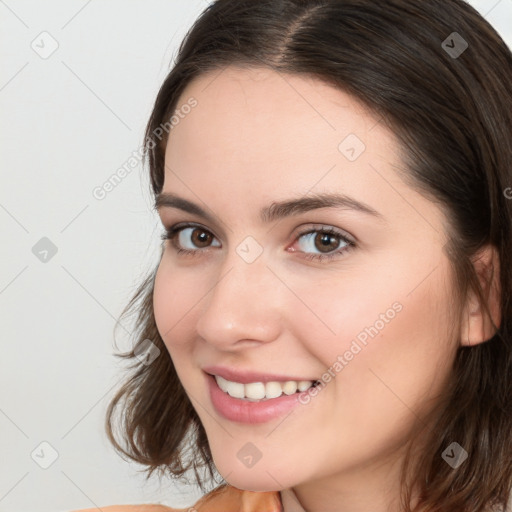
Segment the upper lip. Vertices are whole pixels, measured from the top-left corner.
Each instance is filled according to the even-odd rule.
[[[303,377],[291,376],[287,376],[275,374],[264,373],[248,370],[243,371],[223,366],[217,366],[206,366],[201,369],[208,374],[220,376],[227,380],[240,383],[267,382],[276,381],[280,382],[293,381],[311,381],[316,382],[316,378],[311,379]]]

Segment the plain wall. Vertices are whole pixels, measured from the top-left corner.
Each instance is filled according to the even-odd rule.
[[[0,224],[2,236],[0,278],[1,337],[0,386],[0,512],[59,512],[112,504],[159,503],[180,507],[191,505],[202,494],[195,488],[155,479],[145,482],[139,465],[122,460],[107,441],[103,429],[106,406],[123,377],[122,366],[114,356],[113,328],[140,279],[158,260],[160,226],[157,216],[152,213],[148,179],[140,164],[127,164],[141,146],[145,124],[158,90],[168,70],[181,39],[201,11],[210,3],[205,0],[71,0],[49,1],[7,0],[0,2],[0,48],[2,63],[0,68],[1,148]],[[471,2],[512,46],[512,0],[482,0]],[[97,191],[123,166],[131,171],[103,197]],[[128,343],[123,344],[123,327],[118,329],[119,349],[128,350]]]

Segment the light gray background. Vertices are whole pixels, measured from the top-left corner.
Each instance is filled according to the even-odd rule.
[[[148,179],[140,164],[101,201],[91,192],[106,181],[139,149],[151,107],[183,36],[199,13],[209,4],[208,0],[62,0],[58,1],[0,0],[0,49],[1,161],[0,216],[2,264],[0,268],[1,347],[0,368],[0,512],[59,512],[112,504],[153,503],[187,507],[202,494],[195,488],[159,481],[156,477],[145,483],[140,466],[122,460],[113,450],[102,431],[106,405],[123,377],[121,364],[113,355],[113,326],[142,276],[158,261],[160,225],[152,211]],[[471,2],[512,46],[512,0],[475,0]],[[42,263],[31,250],[45,236],[57,247],[57,254]],[[129,348],[128,338],[119,327],[117,341],[121,351]],[[46,470],[39,465],[51,462],[52,449],[59,455]],[[53,43],[59,47],[47,57]]]

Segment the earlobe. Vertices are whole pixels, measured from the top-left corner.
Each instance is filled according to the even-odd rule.
[[[473,263],[483,290],[493,322],[499,328],[501,324],[501,298],[500,275],[499,254],[495,246],[488,245],[473,258]],[[476,294],[472,290],[470,292],[462,320],[461,331],[461,344],[467,346],[472,346],[489,340],[495,335],[496,331],[492,324],[491,320],[485,310],[481,305]]]

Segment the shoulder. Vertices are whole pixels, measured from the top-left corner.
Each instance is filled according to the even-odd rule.
[[[167,507],[162,505],[144,504],[142,505],[114,505],[90,508],[70,511],[71,512],[98,512],[99,509],[103,512],[187,512],[189,508],[180,509]]]
[[[282,512],[282,505],[279,492],[275,491],[265,492],[257,492],[242,490],[236,488],[228,484],[222,484],[211,491],[198,500],[195,504],[189,507],[181,508],[172,508],[161,505],[116,505],[100,507],[102,512],[242,512]],[[90,509],[74,510],[69,512],[98,512],[98,508],[88,508]]]

